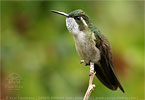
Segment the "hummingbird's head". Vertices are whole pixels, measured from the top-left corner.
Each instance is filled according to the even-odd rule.
[[[72,13],[67,14],[63,12],[52,10],[52,12],[62,15],[66,16],[66,25],[69,31],[73,33],[71,34],[75,34],[73,35],[80,33],[78,32],[88,30],[88,28],[90,24],[89,25],[90,21],[90,20],[87,14],[83,11],[79,9],[77,10],[70,12]]]

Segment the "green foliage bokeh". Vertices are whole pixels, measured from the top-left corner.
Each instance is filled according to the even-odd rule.
[[[65,17],[55,14],[50,12],[50,10],[57,10],[62,11],[68,13],[76,9],[81,9],[85,11],[90,17],[94,25],[98,27],[103,34],[108,38],[111,44],[113,50],[113,54],[115,69],[124,88],[126,92],[124,95],[118,88],[118,91],[112,91],[103,86],[96,77],[94,80],[94,84],[96,84],[95,89],[90,97],[95,100],[127,100],[144,99],[144,66],[143,68],[144,60],[144,1],[2,1],[1,4],[1,49],[2,56],[1,60],[2,64],[2,91],[3,89],[2,98],[13,96],[11,97],[43,97],[42,100],[46,100],[49,98],[56,100],[61,100],[65,98],[67,100],[74,100],[74,98],[81,100],[84,95],[88,85],[89,76],[89,67],[84,66],[79,64],[81,59],[76,52],[73,37],[68,31],[65,25]],[[21,84],[22,88],[18,90],[10,90],[4,86],[7,82],[6,78],[10,73],[15,73],[21,76]]]

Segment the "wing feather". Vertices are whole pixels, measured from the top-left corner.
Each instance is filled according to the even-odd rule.
[[[100,51],[101,55],[101,58],[97,64],[95,64],[95,69],[97,78],[107,87],[112,90],[116,90],[119,87],[122,91],[123,93],[124,91],[124,90],[119,81],[113,67],[114,65],[113,66],[112,52],[109,41],[107,39],[103,34],[100,33],[95,35],[96,39],[95,42],[96,40],[96,46],[101,52]]]

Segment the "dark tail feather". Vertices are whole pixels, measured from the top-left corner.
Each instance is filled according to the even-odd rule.
[[[94,66],[96,73],[97,78],[108,88],[112,90],[117,90],[118,86],[124,94],[124,92],[125,92],[118,79],[116,75],[115,74],[114,70],[111,68],[108,70],[106,70],[97,64],[94,65]]]
[[[122,92],[125,93],[125,92],[122,86],[119,84],[119,87]]]

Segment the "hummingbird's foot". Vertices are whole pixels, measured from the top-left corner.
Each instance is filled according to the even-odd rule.
[[[85,63],[86,67],[87,66],[91,65],[89,63]]]
[[[80,64],[85,63],[85,61],[84,60],[80,60]]]
[[[85,66],[91,65],[90,64],[85,62],[84,60],[80,60],[80,64],[85,63]]]

